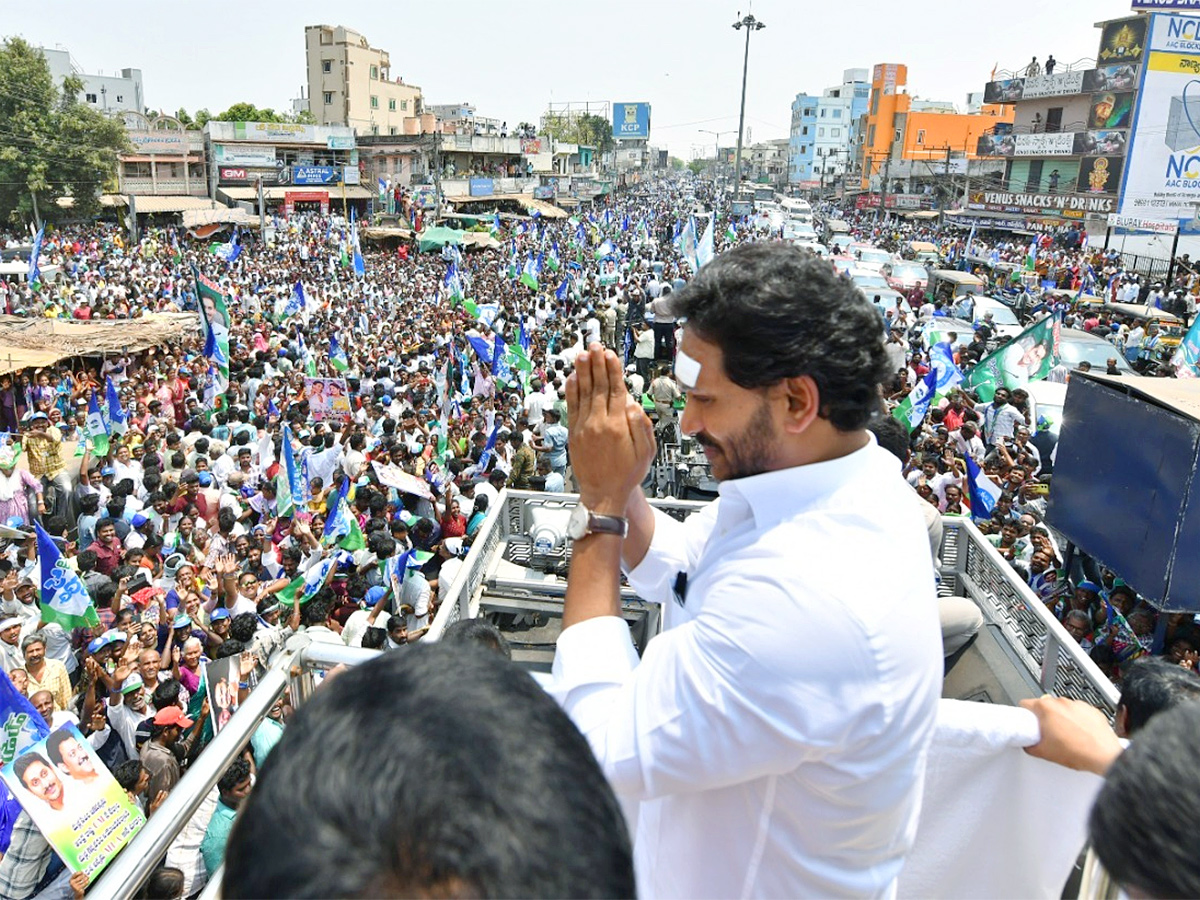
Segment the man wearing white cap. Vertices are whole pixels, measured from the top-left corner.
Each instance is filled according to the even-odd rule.
[[[24,667],[24,657],[19,645],[20,632],[23,619],[17,616],[9,616],[0,621],[0,669],[7,673],[13,669]]]

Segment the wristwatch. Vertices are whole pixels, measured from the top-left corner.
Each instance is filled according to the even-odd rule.
[[[579,540],[593,533],[613,534],[624,538],[628,531],[628,522],[626,518],[600,515],[593,513],[580,502],[571,513],[567,525],[567,536],[574,540]]]

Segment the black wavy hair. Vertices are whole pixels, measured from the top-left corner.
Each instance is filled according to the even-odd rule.
[[[786,378],[809,376],[817,384],[821,404],[820,415],[842,432],[864,429],[879,405],[879,386],[889,374],[880,315],[850,280],[837,276],[829,264],[788,244],[756,242],[727,251],[705,266],[677,297],[677,313],[686,319],[686,327],[721,348],[726,376],[741,387],[752,389],[770,386]]]

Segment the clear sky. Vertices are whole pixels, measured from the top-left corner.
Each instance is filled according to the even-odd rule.
[[[289,108],[305,78],[303,27],[310,24],[346,25],[364,34],[372,45],[390,52],[393,75],[423,87],[426,103],[472,102],[480,115],[516,122],[537,121],[550,102],[584,101],[651,102],[651,143],[686,159],[716,140],[698,129],[736,131],[745,33],[730,26],[749,10],[768,26],[752,36],[746,108],[747,142],[788,136],[791,100],[799,92],[818,93],[841,80],[842,70],[888,62],[908,64],[911,95],[964,105],[967,92],[982,90],[994,66],[1012,70],[1052,53],[1061,64],[1095,56],[1100,36],[1093,23],[1129,14],[1129,0],[918,0],[906,3],[895,0],[756,0],[752,7],[740,0],[547,0],[411,2],[285,0],[281,3],[248,0],[193,6],[137,0],[98,5],[78,0],[0,1],[0,37],[17,34],[38,45],[68,49],[85,72],[111,74],[125,66],[143,69],[148,106],[169,111],[206,107],[216,114],[239,100],[277,109]],[[732,147],[737,134],[724,134],[720,143]]]

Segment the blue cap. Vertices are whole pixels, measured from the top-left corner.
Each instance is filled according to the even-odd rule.
[[[110,466],[101,469],[101,476],[104,477],[111,476],[115,474],[115,469]]]
[[[381,586],[374,586],[367,591],[364,599],[368,605],[373,606],[387,593],[387,589]]]
[[[171,625],[175,629],[191,626],[192,625],[192,621],[188,615],[184,614],[178,614]]]
[[[1089,580],[1083,580],[1078,583],[1077,589],[1087,590],[1098,594],[1102,591],[1101,586],[1094,582]]]
[[[135,513],[131,520],[131,525],[135,528],[142,527],[150,521],[148,517],[141,513]]]
[[[201,486],[206,487],[210,487],[213,482],[213,476],[208,472],[200,472],[198,475],[198,481]]]
[[[209,619],[213,622],[225,619],[230,618],[231,614],[227,608],[222,607],[214,609]]]

